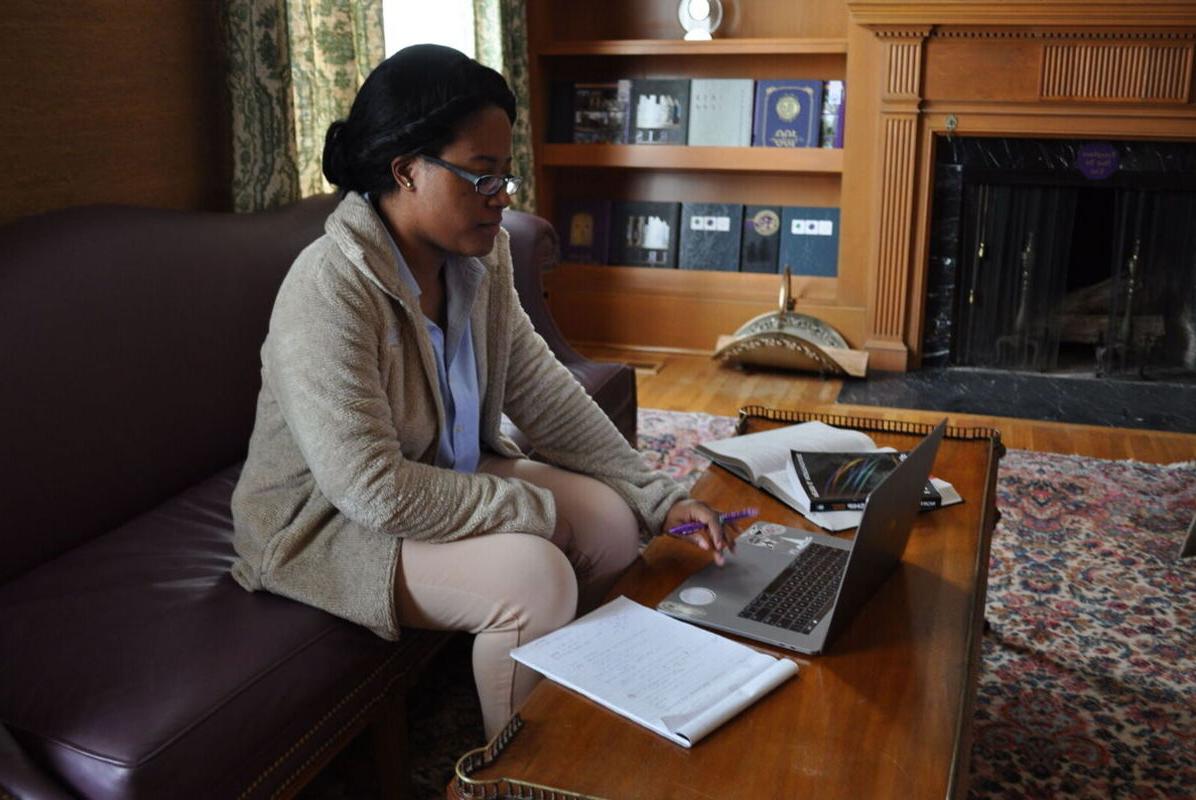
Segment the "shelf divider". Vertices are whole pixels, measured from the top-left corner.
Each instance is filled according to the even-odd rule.
[[[711,146],[584,144],[545,144],[538,157],[544,166],[605,167],[636,169],[673,169],[677,170],[789,173],[842,173],[844,150],[832,148],[715,147]]]
[[[709,41],[687,41],[676,39],[571,40],[547,42],[537,50],[541,56],[595,56],[688,55],[801,54],[847,54],[847,40],[835,38],[728,38]]]

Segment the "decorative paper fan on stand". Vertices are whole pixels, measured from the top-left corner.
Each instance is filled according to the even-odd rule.
[[[782,279],[779,300],[779,310],[758,316],[744,324],[732,336],[719,336],[714,357],[725,362],[857,377],[866,377],[868,352],[851,349],[841,334],[828,324],[814,317],[794,311],[796,300],[791,296],[790,271],[787,267]]]

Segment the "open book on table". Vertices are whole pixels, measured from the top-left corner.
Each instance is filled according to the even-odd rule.
[[[511,651],[511,657],[558,683],[684,747],[689,747],[796,673],[799,667],[791,659],[775,657],[643,606],[621,596],[560,629]]]
[[[858,510],[812,511],[809,498],[795,477],[791,451],[846,453],[892,452],[890,448],[878,448],[873,440],[863,432],[831,426],[818,421],[813,421],[701,444],[695,448],[698,452],[741,478],[774,496],[815,524],[831,532],[857,527],[863,512]],[[962,498],[947,481],[932,477],[931,483],[940,496],[940,506],[962,502]]]

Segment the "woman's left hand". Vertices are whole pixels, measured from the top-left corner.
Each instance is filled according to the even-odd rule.
[[[721,566],[725,561],[723,551],[734,552],[734,542],[729,533],[733,530],[731,523],[722,523],[719,519],[719,514],[703,502],[691,498],[676,502],[669,510],[664,521],[661,532],[667,534],[669,530],[683,524],[692,522],[704,524],[703,528],[693,533],[678,535],[701,548],[712,552],[715,563]]]

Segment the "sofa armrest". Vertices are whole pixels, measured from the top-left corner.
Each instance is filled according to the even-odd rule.
[[[6,728],[0,725],[0,800],[8,800],[12,797],[16,800],[72,800],[73,796],[64,790],[35,765]]]
[[[544,339],[558,360],[569,369],[633,447],[637,446],[637,403],[635,373],[628,365],[593,361],[580,354],[572,348],[556,324],[547,305],[542,284],[543,271],[556,265],[559,259],[559,239],[551,224],[537,216],[509,209],[504,212],[503,225],[509,233],[515,285],[522,305],[540,336]],[[516,442],[527,452],[527,441],[516,435]]]
[[[556,324],[546,303],[542,280],[543,271],[555,267],[559,260],[559,239],[555,230],[546,220],[534,215],[509,209],[504,212],[503,227],[509,232],[515,284],[522,306],[531,319],[537,331],[545,340],[559,360],[567,365],[588,360],[572,348]]]

